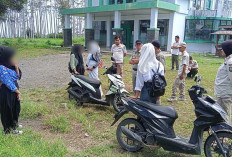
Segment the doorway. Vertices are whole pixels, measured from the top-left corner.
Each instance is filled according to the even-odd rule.
[[[121,28],[123,29],[122,32],[122,41],[124,45],[125,45],[127,49],[133,49],[133,37],[134,25],[134,21],[122,21]]]

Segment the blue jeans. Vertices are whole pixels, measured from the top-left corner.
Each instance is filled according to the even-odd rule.
[[[150,92],[152,89],[152,83],[150,82],[145,82],[140,94],[140,100],[150,102],[156,104],[157,99],[159,98],[157,97],[152,97],[150,96]]]

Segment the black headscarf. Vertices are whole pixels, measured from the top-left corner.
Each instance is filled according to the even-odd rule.
[[[6,67],[15,71],[16,69],[16,67],[15,66],[11,64],[11,59],[15,56],[16,52],[13,48],[5,47],[4,46],[0,46],[0,65],[2,65]],[[22,79],[21,78],[22,73],[20,69],[19,70],[20,74],[20,78],[18,79]]]
[[[81,52],[83,48],[83,45],[79,44],[76,44],[72,47],[71,54],[74,54],[76,59],[78,60],[79,64],[83,65],[84,61],[83,62],[83,57]]]
[[[15,69],[14,66],[12,66],[10,62],[12,57],[14,57],[15,53],[15,50],[11,48],[7,47],[5,47],[1,46],[0,49],[0,65],[2,65],[13,70]]]
[[[221,46],[223,50],[226,55],[226,57],[227,57],[232,54],[232,40],[226,40],[228,41],[224,41],[221,45]]]
[[[77,71],[82,75],[84,75],[84,70],[85,72],[84,67],[84,63],[82,53],[82,49],[83,51],[84,46],[80,44],[76,44],[72,47],[71,54],[74,54],[76,59],[78,60],[78,64],[76,68]]]

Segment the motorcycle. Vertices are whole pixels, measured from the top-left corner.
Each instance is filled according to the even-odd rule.
[[[72,81],[69,83],[69,87],[67,89],[69,94],[69,98],[70,100],[75,99],[77,103],[77,105],[81,105],[84,103],[88,103],[99,104],[103,105],[108,106],[112,105],[114,107],[115,111],[119,112],[120,111],[120,107],[123,105],[122,102],[121,98],[126,96],[130,94],[125,89],[125,85],[122,80],[122,78],[120,75],[116,75],[114,64],[115,61],[113,57],[111,57],[113,64],[109,69],[106,66],[106,71],[103,75],[107,75],[110,82],[109,90],[107,93],[105,97],[107,98],[103,99],[102,98],[101,93],[99,88],[101,84],[100,80],[90,78],[82,75],[71,74]]]
[[[208,136],[204,144],[204,152],[206,157],[222,156],[227,157],[232,156],[231,149],[232,151],[232,127],[226,123],[226,113],[214,99],[208,95],[204,95],[208,92],[200,85],[201,78],[199,77],[195,80],[199,83],[193,86],[188,91],[191,99],[195,107],[196,120],[194,122],[194,127],[190,138],[189,139],[176,135],[174,130],[173,125],[178,116],[177,112],[173,107],[156,105],[148,102],[127,98],[123,98],[124,108],[119,113],[115,114],[115,119],[112,125],[114,125],[122,116],[130,111],[137,116],[137,119],[133,118],[128,118],[119,123],[116,134],[117,136],[117,140],[121,147],[126,150],[132,152],[136,152],[143,148],[143,145],[148,146],[154,146],[161,147],[165,150],[170,151],[195,155],[199,155],[201,154],[203,139],[203,132],[208,132]]]

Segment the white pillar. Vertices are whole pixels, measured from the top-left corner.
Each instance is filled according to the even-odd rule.
[[[86,28],[93,28],[92,21],[93,21],[92,16],[92,14],[91,13],[87,13],[86,18]]]
[[[65,15],[65,28],[70,28],[70,15]]]
[[[217,11],[217,17],[222,17],[223,16],[223,12],[224,0],[218,0]]]
[[[119,11],[115,11],[114,18],[114,28],[121,28],[121,13]]]
[[[151,10],[150,23],[150,28],[157,28],[158,18],[158,9],[156,8],[152,8]]]
[[[134,20],[134,42],[133,43],[135,43],[135,41],[139,39],[139,20]],[[135,44],[132,46],[135,47]]]
[[[170,51],[171,53],[171,48],[173,42],[174,44],[174,31],[173,33],[174,29],[173,31],[175,16],[175,12],[171,13],[170,12],[169,25],[168,36],[167,51]]]
[[[106,47],[110,47],[111,45],[110,46],[111,42],[111,22],[110,17],[106,22],[106,30],[107,34],[106,39]]]

